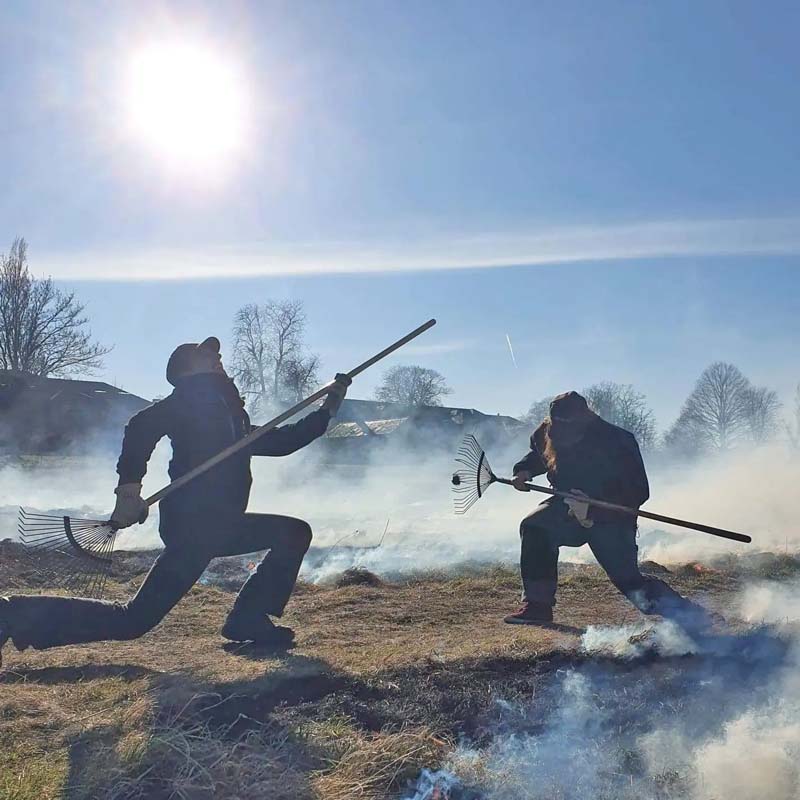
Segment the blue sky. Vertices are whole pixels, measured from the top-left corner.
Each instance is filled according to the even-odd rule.
[[[800,376],[796,304],[800,279],[800,150],[796,3],[714,2],[340,2],[3,3],[0,14],[5,40],[0,57],[0,164],[6,190],[0,193],[0,249],[22,234],[29,240],[32,270],[57,277],[86,300],[98,338],[115,346],[105,376],[146,397],[164,392],[163,362],[175,343],[215,333],[225,339],[236,307],[261,297],[298,297],[308,304],[310,342],[330,372],[343,368],[432,315],[441,321],[408,358],[443,371],[454,388],[452,403],[515,414],[543,395],[605,379],[634,383],[648,395],[662,425],[668,425],[702,367],[718,357],[738,363],[753,380],[776,387],[787,402]],[[234,155],[180,166],[132,137],[127,127],[125,71],[133,54],[155,41],[200,43],[232,67],[245,98],[241,142]],[[368,396],[378,375],[369,375],[353,392]],[[511,364],[504,335],[512,337],[519,367]]]

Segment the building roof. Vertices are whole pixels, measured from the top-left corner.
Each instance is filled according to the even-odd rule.
[[[337,416],[340,421],[348,421],[377,420],[427,417],[425,418],[453,421],[460,424],[469,419],[500,419],[512,425],[520,424],[518,420],[512,417],[503,415],[490,415],[472,408],[451,407],[443,406],[406,406],[401,404],[346,398],[343,402]]]
[[[0,451],[16,453],[39,453],[56,452],[78,443],[86,443],[89,438],[106,441],[116,447],[124,425],[133,415],[150,404],[148,400],[124,391],[105,382],[40,377],[0,369]]]
[[[500,415],[489,415],[474,409],[439,406],[427,406],[407,407],[397,404],[346,398],[337,414],[337,424],[329,429],[326,437],[336,439],[390,435],[401,429],[414,428],[427,428],[448,429],[461,431],[489,427],[511,433],[519,430],[524,424],[512,417]]]
[[[328,429],[327,436],[330,438],[344,438],[375,435],[386,435],[394,432],[401,426],[408,421],[408,417],[396,419],[366,421],[361,423],[355,422],[341,422]]]
[[[96,381],[45,377],[16,372],[9,370],[0,370],[0,388],[8,386],[12,383],[20,385],[29,390],[46,391],[54,398],[63,392],[78,393],[90,397],[94,396],[105,399],[109,398],[132,399],[146,404],[151,402],[105,382]]]

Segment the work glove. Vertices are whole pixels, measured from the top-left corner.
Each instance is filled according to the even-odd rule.
[[[128,527],[136,523],[142,524],[148,517],[149,507],[141,495],[141,483],[129,483],[118,486],[115,490],[117,497],[116,504],[110,520],[114,527],[120,529]]]
[[[595,522],[588,518],[589,508],[589,503],[581,500],[581,498],[589,498],[582,490],[576,489],[571,489],[570,494],[574,495],[574,498],[564,498],[564,502],[568,507],[569,510],[568,514],[572,517],[584,528],[591,528]]]
[[[351,385],[352,381],[346,374],[337,373],[334,380],[329,389],[328,394],[323,404],[322,408],[329,411],[331,417],[335,417],[347,393],[347,388]]]
[[[513,487],[519,491],[524,492],[528,492],[531,490],[526,486],[526,482],[532,477],[529,472],[520,469],[514,476],[512,482]]]

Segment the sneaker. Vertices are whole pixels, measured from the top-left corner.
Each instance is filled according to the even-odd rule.
[[[508,624],[533,625],[552,623],[553,619],[553,611],[551,605],[539,603],[525,603],[516,613],[509,615],[504,618],[504,622]]]
[[[258,645],[277,646],[287,646],[293,642],[295,634],[291,628],[275,625],[269,617],[250,618],[237,615],[231,615],[224,625],[221,632],[223,637],[233,642],[251,642]]]

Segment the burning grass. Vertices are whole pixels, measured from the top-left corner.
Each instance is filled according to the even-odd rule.
[[[0,678],[0,797],[16,800],[114,798],[125,799],[270,797],[323,799],[414,797],[417,778],[425,768],[453,772],[451,797],[559,797],[552,765],[541,756],[563,705],[565,675],[578,674],[585,692],[574,694],[602,726],[576,727],[561,758],[568,772],[592,754],[580,747],[615,729],[646,733],[641,720],[662,720],[668,708],[692,711],[710,697],[700,687],[717,674],[748,680],[749,695],[756,699],[759,683],[770,679],[765,669],[742,672],[740,663],[724,653],[677,655],[649,653],[646,647],[625,658],[592,652],[582,637],[586,625],[636,624],[640,619],[594,566],[575,566],[564,569],[554,628],[514,628],[499,621],[517,601],[517,575],[504,567],[476,569],[461,575],[417,575],[398,583],[359,581],[341,586],[299,586],[286,621],[298,630],[297,648],[281,655],[242,647],[223,647],[217,632],[233,598],[227,583],[197,587],[162,625],[142,640],[19,654],[6,650],[6,671]],[[701,593],[704,603],[722,610],[742,584],[742,571],[715,564],[710,572],[671,568],[665,577],[684,592]],[[621,739],[616,750],[630,785],[659,797],[681,797],[690,770],[678,776],[669,764],[642,783],[641,749]],[[2,587],[46,588],[47,573],[28,571],[23,554],[3,549]],[[134,590],[143,569],[140,557],[122,560],[114,597],[124,597]],[[510,736],[527,740],[528,748],[507,759],[497,747]],[[708,700],[715,711],[726,708],[724,691]],[[546,777],[551,795],[535,794],[531,788]],[[519,770],[522,763],[540,764],[538,776]],[[419,797],[447,797],[441,787]],[[783,575],[786,559],[775,558],[776,569]]]

